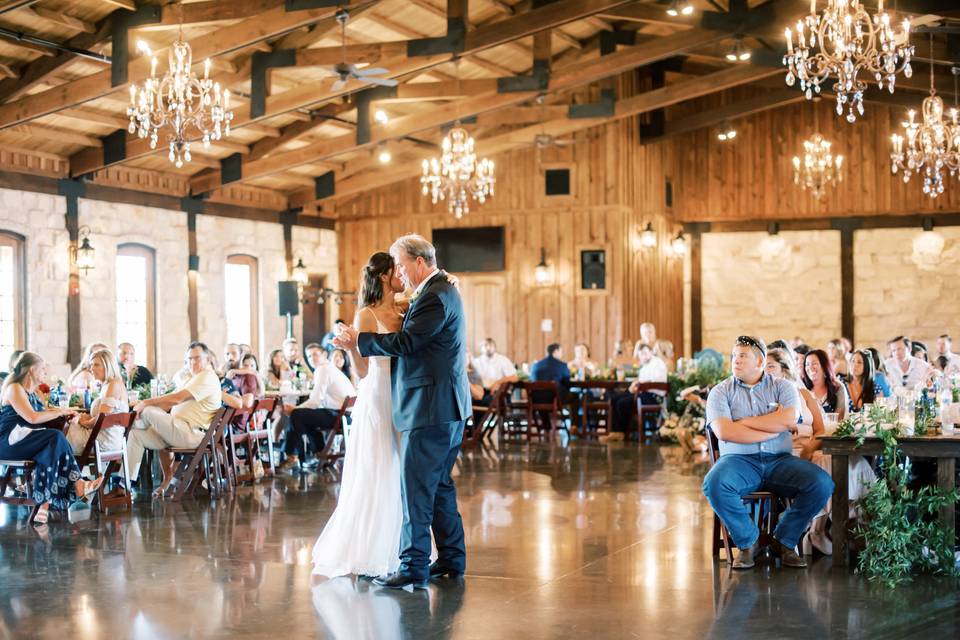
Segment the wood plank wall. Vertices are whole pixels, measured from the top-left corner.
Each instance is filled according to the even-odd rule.
[[[639,339],[639,323],[649,320],[657,325],[660,338],[672,341],[679,348],[682,344],[682,260],[668,255],[665,248],[679,225],[668,220],[663,203],[663,145],[638,145],[639,124],[629,121],[578,133],[576,145],[539,151],[531,147],[497,156],[498,180],[496,196],[484,206],[475,206],[463,220],[457,222],[442,203],[435,206],[420,193],[418,180],[405,181],[340,203],[336,210],[341,281],[351,289],[371,252],[386,249],[397,236],[414,231],[429,238],[434,227],[503,225],[506,229],[506,266],[503,308],[476,311],[507,314],[507,344],[503,350],[517,362],[538,360],[548,342],[560,342],[571,358],[574,342],[589,343],[594,360],[607,361],[615,339]],[[579,290],[579,251],[590,248],[607,249],[607,293]],[[572,166],[573,194],[569,197],[544,197],[542,168]],[[532,276],[543,246],[549,263],[555,267],[555,286],[537,287]],[[660,243],[656,249],[639,250],[639,231],[648,220],[660,232]],[[553,332],[541,332],[541,319],[553,320]],[[342,314],[352,318],[353,309],[345,303]],[[483,153],[483,140],[477,139],[478,153]]]
[[[960,210],[960,179],[950,178],[944,194],[932,201],[922,193],[922,180],[915,176],[905,185],[900,175],[892,175],[890,158],[890,135],[901,130],[900,122],[906,119],[904,108],[868,103],[865,115],[852,124],[836,115],[832,98],[816,102],[803,102],[733,121],[739,134],[733,143],[722,143],[716,139],[716,128],[703,129],[668,139],[675,154],[675,216],[684,221],[886,215]],[[793,184],[792,156],[800,154],[803,144],[817,129],[832,142],[834,151],[845,156],[846,169],[843,184],[819,202]],[[718,107],[728,102],[757,95],[757,89],[741,88],[693,101],[677,108],[672,115]],[[916,107],[919,112],[922,94],[908,94],[916,97]]]

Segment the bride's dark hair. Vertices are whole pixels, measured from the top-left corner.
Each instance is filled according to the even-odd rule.
[[[372,306],[384,299],[384,289],[381,277],[391,272],[395,266],[394,258],[387,252],[377,252],[370,257],[362,273],[360,289],[360,303],[362,307]]]

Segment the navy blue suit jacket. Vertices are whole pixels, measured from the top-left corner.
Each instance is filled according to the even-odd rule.
[[[410,305],[399,332],[387,334],[359,333],[358,348],[362,356],[392,356],[392,386],[393,418],[396,429],[402,431],[466,420],[471,411],[471,399],[465,364],[466,327],[462,300],[459,293],[442,274],[436,274],[424,287]]]
[[[561,394],[568,392],[570,381],[570,372],[567,364],[551,356],[548,356],[532,364],[530,375],[531,381],[554,381],[558,383],[558,389]]]

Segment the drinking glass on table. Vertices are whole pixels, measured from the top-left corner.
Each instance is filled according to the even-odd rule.
[[[835,412],[825,413],[824,423],[825,435],[832,435],[836,430],[838,426],[839,420],[839,414]]]

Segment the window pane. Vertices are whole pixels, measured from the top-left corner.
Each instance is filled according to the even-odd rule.
[[[0,246],[0,369],[6,370],[11,353],[16,347],[16,330],[15,323],[16,319],[15,280],[15,254],[12,246]]]
[[[147,259],[142,256],[118,255],[116,259],[117,289],[116,295],[117,305],[117,343],[128,342],[134,346],[139,361],[144,362],[148,352],[147,337],[148,325],[147,292]]]
[[[225,314],[227,330],[227,342],[242,344],[254,344],[252,337],[252,303],[251,299],[252,279],[251,267],[247,264],[232,263],[228,262],[225,266],[225,295],[226,305]]]

